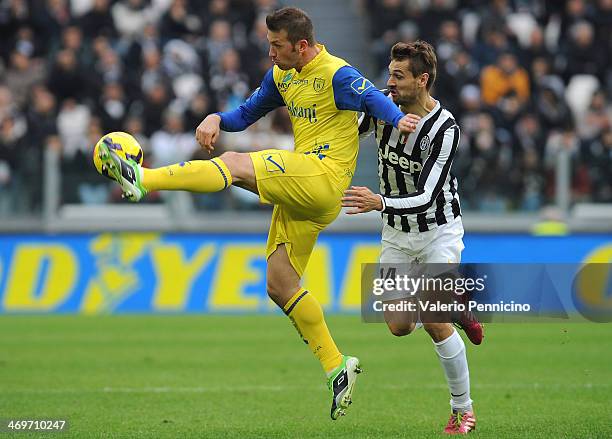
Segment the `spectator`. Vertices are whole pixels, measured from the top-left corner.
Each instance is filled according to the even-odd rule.
[[[212,113],[217,109],[212,104],[208,93],[200,92],[193,97],[188,106],[185,113],[185,127],[195,129],[200,123],[206,115]]]
[[[272,67],[272,63],[268,55],[269,44],[267,38],[267,28],[265,20],[265,16],[260,16],[255,23],[253,29],[248,38],[246,47],[241,52],[242,65],[249,78],[249,88],[254,89],[258,86],[266,72]]]
[[[14,101],[13,95],[9,87],[0,84],[0,122],[5,118],[11,115],[16,111],[16,107]]]
[[[542,158],[544,153],[544,147],[546,138],[546,134],[537,115],[533,113],[526,113],[519,118],[514,129],[514,135],[516,143],[523,155],[527,154],[529,150],[536,153],[538,157],[538,160]]]
[[[0,59],[8,60],[11,50],[15,47],[14,38],[18,30],[25,26],[29,26],[32,24],[30,6],[26,0],[12,0],[14,1],[0,3]]]
[[[162,126],[162,115],[166,109],[171,100],[171,97],[167,86],[163,83],[158,83],[153,85],[150,89],[145,90],[141,112],[145,127],[144,131],[147,136],[150,136]]]
[[[563,129],[573,126],[573,121],[571,112],[564,98],[564,87],[562,82],[557,76],[548,76],[543,78],[536,99],[535,98],[537,112],[543,127],[548,132]]]
[[[54,56],[59,50],[69,50],[73,52],[76,58],[77,63],[81,66],[86,67],[90,66],[92,63],[92,55],[88,46],[84,44],[83,39],[82,29],[74,24],[63,29],[61,36],[61,40],[53,52],[52,52]]]
[[[6,216],[15,210],[17,206],[17,195],[16,190],[21,182],[22,176],[20,172],[19,161],[19,156],[24,146],[26,127],[20,120],[20,116],[16,114],[14,115],[9,115],[0,121],[0,216]]]
[[[528,46],[523,50],[521,56],[523,66],[531,66],[535,60],[541,58],[550,61],[552,57],[548,49],[546,48],[545,43],[544,34],[541,28],[536,26],[531,32]]]
[[[599,90],[594,93],[587,111],[582,120],[578,121],[577,127],[580,138],[590,140],[599,136],[602,132],[610,130],[612,127],[612,105],[603,90]]]
[[[120,131],[124,123],[128,109],[128,105],[125,99],[123,87],[120,83],[113,82],[105,84],[102,95],[97,108],[97,114],[100,119],[102,130],[105,132]]]
[[[481,80],[482,99],[485,104],[492,106],[496,105],[500,99],[512,93],[516,95],[521,105],[527,102],[530,96],[529,79],[527,72],[523,68],[519,66],[515,55],[510,52],[505,52],[500,55],[496,64],[488,66],[482,71]]]
[[[595,140],[585,143],[582,154],[584,162],[588,166],[591,183],[593,200],[597,202],[612,202],[612,128],[606,128]]]
[[[588,74],[596,76],[599,80],[603,82],[605,77],[604,70],[607,65],[608,60],[608,56],[605,45],[595,40],[595,33],[594,26],[590,23],[586,21],[579,21],[570,28],[570,39],[562,55],[563,75],[566,82],[574,75],[583,74]]]
[[[142,34],[145,27],[155,21],[155,11],[151,7],[146,5],[145,0],[120,0],[112,6],[111,12],[115,27],[121,36],[129,40],[136,39],[138,35]]]
[[[462,91],[466,85],[473,84],[478,84],[479,76],[479,71],[476,65],[467,51],[461,49],[454,52],[451,58],[444,63],[440,65],[439,76],[440,80],[435,83],[436,94],[444,97],[447,107],[455,114],[460,112],[460,98]],[[478,99],[480,99],[480,93],[478,93]]]
[[[155,132],[151,138],[151,153],[152,151],[151,163],[153,167],[160,167],[168,165],[172,163],[189,160],[198,148],[198,146],[192,134],[185,132],[182,115],[171,110],[167,110],[163,115],[164,124],[163,128]]]
[[[233,17],[230,6],[230,0],[211,0],[208,2],[203,2],[201,8],[201,14],[199,15],[206,17],[206,21],[204,24],[204,28],[205,32],[209,33],[214,22],[219,21],[224,21],[230,24],[233,20]]]
[[[58,131],[62,142],[62,154],[65,159],[72,159],[81,148],[85,147],[82,141],[86,137],[88,126],[91,120],[91,113],[88,107],[77,100],[73,98],[66,98],[61,105],[61,109],[58,115],[57,120]]]
[[[231,27],[228,21],[221,20],[217,20],[211,23],[209,34],[209,38],[206,45],[207,57],[212,68],[217,66],[222,55],[227,50],[233,48],[233,45],[231,37]]]
[[[474,45],[471,51],[472,56],[480,68],[484,68],[489,65],[493,65],[503,53],[512,53],[513,49],[508,39],[508,36],[501,29],[485,27],[482,39]]]
[[[123,54],[123,58],[126,69],[137,74],[142,67],[142,62],[145,52],[154,51],[161,52],[162,41],[156,26],[153,24],[147,24],[144,29],[142,34],[135,38],[125,47]],[[138,83],[139,78],[136,78]]]
[[[202,29],[202,21],[189,9],[187,0],[173,0],[169,9],[162,18],[160,24],[160,31],[165,37],[170,39],[185,38],[189,38],[191,35],[199,33]]]
[[[452,23],[456,19],[454,9],[453,1],[445,0],[431,0],[429,7],[427,9],[418,20],[420,30],[419,37],[427,41],[435,42],[440,37],[444,38],[443,32],[445,24]],[[446,54],[442,53],[442,59],[445,59]],[[448,38],[448,29],[446,29],[447,35]]]
[[[157,48],[152,47],[143,52],[143,69],[140,75],[141,80],[140,87],[143,93],[145,93],[151,89],[156,85],[160,83],[169,83],[170,79],[161,63],[161,55]]]
[[[236,108],[244,101],[249,90],[247,75],[241,71],[240,57],[235,49],[230,49],[223,53],[219,67],[213,70],[211,77],[210,87],[221,110],[226,111]]]
[[[109,200],[109,188],[105,181],[100,179],[98,174],[93,169],[90,152],[91,146],[96,144],[103,135],[102,127],[98,118],[93,118],[87,129],[87,133],[86,137],[82,139],[82,145],[75,156],[70,160],[64,162],[63,194],[66,202],[77,202],[85,204],[101,204]],[[90,172],[82,172],[85,168]]]
[[[11,55],[11,63],[3,78],[0,77],[0,80],[4,79],[5,83],[11,91],[13,96],[14,101],[17,108],[22,109],[27,99],[28,91],[36,84],[42,82],[45,78],[46,70],[44,65],[40,60],[30,58],[29,54],[18,50],[14,50]]]
[[[436,43],[436,53],[438,60],[438,64],[448,62],[456,52],[462,51],[463,47],[461,40],[461,33],[458,22],[451,20],[447,20],[442,23],[440,29],[440,35]]]
[[[519,184],[515,193],[520,198],[517,200],[519,209],[525,211],[538,211],[544,204],[544,195],[545,179],[538,153],[532,149],[527,149],[522,157],[521,166],[518,175],[520,179]]]
[[[47,82],[50,91],[61,101],[70,98],[82,99],[89,95],[87,75],[84,70],[79,66],[76,54],[71,49],[64,49],[57,53],[52,69]]]
[[[561,15],[560,32],[560,41],[566,41],[570,38],[571,30],[577,23],[586,21],[589,22],[593,20],[593,14],[594,10],[588,5],[585,0],[566,0],[564,9]]]
[[[397,28],[402,21],[404,15],[402,1],[400,0],[375,0],[367,12],[371,13],[371,34],[374,39],[380,38],[385,31]]]
[[[110,0],[94,0],[93,7],[79,19],[80,27],[83,31],[86,38],[90,40],[99,35],[104,36],[108,38],[112,38],[116,37],[117,33],[111,13],[110,8]]]
[[[29,146],[38,150],[37,161],[41,161],[43,158],[42,148],[49,142],[49,138],[58,134],[57,127],[57,105],[55,96],[45,86],[37,86],[32,90],[29,105],[29,109],[27,115],[28,130],[27,135]]]
[[[70,9],[67,0],[40,0],[33,3],[32,16],[33,24],[41,42],[48,50],[54,46],[59,40],[63,28],[69,25],[72,19]]]

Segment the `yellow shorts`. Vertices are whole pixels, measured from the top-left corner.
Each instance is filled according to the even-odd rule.
[[[333,184],[330,169],[323,165],[317,156],[281,150],[269,149],[250,154],[253,163],[261,202],[275,205],[271,222],[267,245],[266,258],[270,256],[280,244],[285,244],[291,263],[301,278],[320,232],[336,218],[341,208],[342,190]]]

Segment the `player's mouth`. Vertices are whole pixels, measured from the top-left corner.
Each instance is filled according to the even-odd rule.
[[[397,91],[392,89],[390,91],[390,95],[393,97],[397,97],[398,95]]]

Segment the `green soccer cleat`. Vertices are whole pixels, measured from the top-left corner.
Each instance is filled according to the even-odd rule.
[[[134,202],[140,201],[147,193],[146,189],[141,185],[141,170],[139,165],[131,159],[124,159],[103,143],[99,145],[99,150],[98,154],[102,164],[102,171],[107,173],[112,179],[119,183],[123,191],[122,197]]]
[[[342,362],[331,374],[328,379],[328,388],[332,391],[331,420],[337,420],[340,416],[344,416],[348,407],[352,402],[351,398],[356,380],[358,374],[362,372],[361,366],[358,358],[343,355]]]

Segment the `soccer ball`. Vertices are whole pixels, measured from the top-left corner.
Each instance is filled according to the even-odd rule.
[[[94,148],[93,157],[94,166],[99,173],[109,178],[113,179],[109,174],[107,169],[102,170],[102,164],[99,155],[99,148],[101,144],[105,144],[122,158],[131,160],[142,166],[143,158],[143,151],[137,140],[130,134],[123,132],[113,132],[103,136],[97,143]]]

